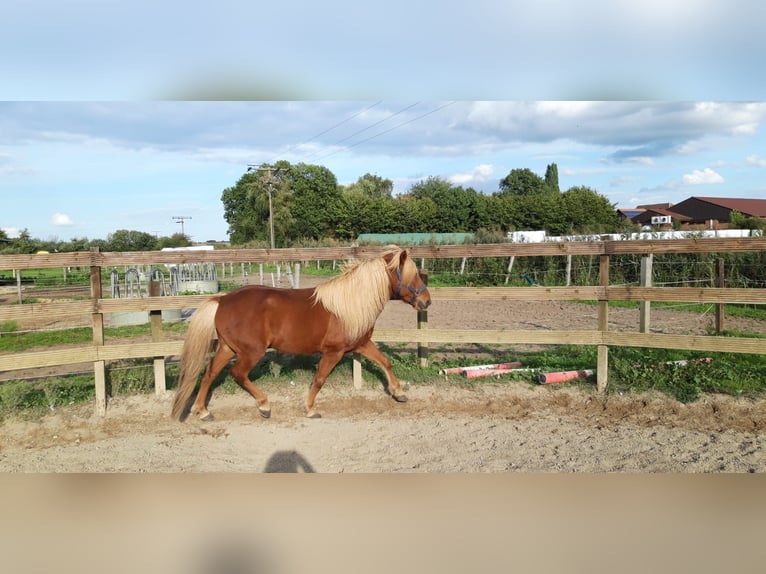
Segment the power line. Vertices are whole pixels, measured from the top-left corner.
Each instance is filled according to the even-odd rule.
[[[271,163],[275,163],[278,157],[283,157],[288,153],[299,147],[308,143],[323,135],[324,135],[350,121],[358,116],[382,103],[383,99],[376,102],[356,112],[326,129],[320,132],[298,144],[295,144],[289,147],[282,153],[277,156]]]
[[[335,146],[352,138],[372,128],[385,122],[394,117],[403,113],[419,104],[421,102],[416,102],[402,108],[397,111],[390,114],[384,118],[349,135],[334,142],[331,146]],[[337,152],[338,151],[325,155],[320,155],[316,157],[316,153],[309,156],[305,159],[322,159]]]
[[[307,143],[321,136],[346,123],[352,119],[373,108],[383,102],[380,100],[337,123],[331,127],[308,139],[303,144]]]
[[[190,216],[174,216],[171,218],[177,222],[175,223],[180,223],[181,227],[181,235],[185,237],[184,222],[185,220],[189,220],[193,218]]]
[[[346,146],[341,150],[336,150],[314,159],[316,161],[324,159],[342,151],[348,150],[387,133],[406,125],[416,121],[443,109],[455,103],[454,101],[450,101],[436,108],[398,124],[392,127],[364,139],[358,141],[351,145]],[[414,106],[414,105],[404,109],[407,109]],[[378,124],[373,124],[371,127]]]

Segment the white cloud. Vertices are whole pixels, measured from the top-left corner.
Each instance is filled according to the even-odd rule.
[[[475,183],[485,183],[491,178],[494,172],[493,166],[488,164],[481,164],[476,167],[470,172],[453,174],[447,177],[448,181],[456,185],[469,185]]]
[[[74,223],[69,216],[69,215],[61,213],[55,213],[51,219],[51,223],[56,226],[70,226],[74,225]]]
[[[709,184],[723,183],[725,179],[711,168],[706,168],[703,170],[695,170],[691,173],[683,176],[683,183],[688,185]]]
[[[1,229],[5,232],[8,238],[18,238],[20,234],[21,230],[19,228],[13,227],[2,227]]]
[[[746,160],[748,165],[758,167],[766,167],[766,159],[758,156],[758,155],[753,154],[748,156],[747,156]]]

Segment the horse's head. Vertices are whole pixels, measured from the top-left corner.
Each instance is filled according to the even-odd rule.
[[[419,273],[417,267],[404,249],[384,257],[388,264],[392,293],[392,299],[399,299],[419,310],[425,310],[431,303],[431,297],[426,285]]]

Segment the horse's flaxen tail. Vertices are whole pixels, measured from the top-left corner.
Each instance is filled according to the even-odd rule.
[[[205,364],[212,347],[215,330],[215,316],[218,306],[218,296],[204,302],[192,315],[181,354],[178,383],[172,409],[172,417],[179,421],[195,388],[197,379]]]

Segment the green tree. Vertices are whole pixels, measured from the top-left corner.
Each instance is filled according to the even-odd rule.
[[[357,188],[349,186],[341,190],[343,206],[342,215],[336,227],[336,236],[340,238],[351,239],[358,237],[359,234],[369,232],[371,213],[371,207],[373,200]]]
[[[290,212],[293,218],[290,235],[294,239],[304,238],[311,239],[318,239],[324,237],[335,237],[335,228],[343,219],[343,198],[335,176],[327,167],[300,163],[290,168],[285,179],[288,184],[291,197]]]
[[[439,209],[435,201],[429,197],[417,198],[409,194],[404,194],[397,197],[392,203],[393,210],[391,232],[408,233],[419,233],[436,232],[439,228]]]
[[[544,181],[549,190],[557,192],[560,192],[559,184],[558,169],[556,163],[552,163],[547,166]]]
[[[367,173],[362,176],[356,182],[346,186],[345,192],[358,192],[367,197],[372,199],[391,198],[393,190],[393,182],[389,179],[384,179],[379,176]]]
[[[591,188],[584,186],[576,186],[570,188],[561,195],[562,204],[561,217],[561,223],[563,228],[563,233],[577,232],[582,233],[601,233],[612,232],[617,229],[619,220],[616,210],[616,205],[610,203],[608,199]]]
[[[70,252],[87,251],[91,245],[91,242],[85,237],[78,238],[74,237],[70,241],[62,243],[58,246],[58,250],[64,252]]]
[[[257,172],[249,172],[242,175],[234,186],[224,189],[221,198],[224,209],[224,218],[229,226],[227,231],[232,244],[242,244],[258,239],[268,241],[269,237],[268,218],[268,200],[267,191]]]
[[[157,241],[157,249],[169,248],[182,247],[190,246],[192,244],[189,238],[186,234],[179,233],[175,233],[168,237],[160,237]]]
[[[515,198],[514,214],[515,218],[514,227],[518,230],[545,230],[548,234],[555,235],[566,233],[567,229],[566,224],[562,224],[562,203],[559,194],[544,194],[535,196],[522,196]]]
[[[371,205],[371,215],[370,226],[367,232],[380,233],[395,233],[402,232],[408,224],[402,215],[401,200],[398,196],[396,199],[379,199],[374,201]]]
[[[32,238],[27,228],[24,228],[19,234],[17,238],[12,239],[12,242],[10,251],[14,253],[25,254],[29,254],[37,252],[40,248],[40,244],[39,240]]]
[[[445,232],[472,232],[480,226],[479,217],[481,204],[478,193],[473,189],[465,189],[460,186],[456,186],[439,177],[430,177],[413,185],[410,190],[409,195],[418,200],[430,199],[435,205],[436,209],[435,217],[432,221],[432,228],[423,231],[440,233]]]
[[[514,169],[505,177],[499,182],[499,190],[501,194],[507,194],[519,196],[523,196],[540,195],[549,191],[546,181],[527,167],[522,169]]]
[[[740,212],[733,209],[730,214],[729,223],[729,227],[733,229],[766,230],[766,220],[755,217],[747,216]]]
[[[132,230],[117,230],[107,236],[107,249],[110,251],[120,252],[131,251],[142,251],[155,250],[157,246],[157,239],[151,234],[144,232]]]

